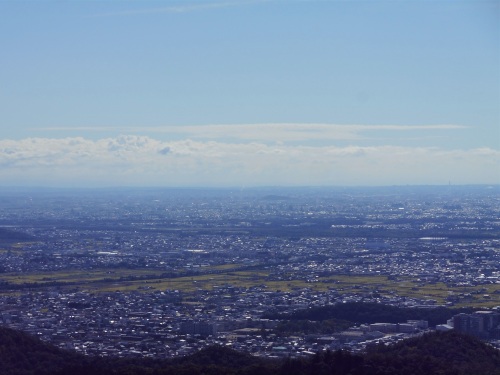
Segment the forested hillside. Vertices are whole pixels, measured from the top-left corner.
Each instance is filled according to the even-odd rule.
[[[255,375],[349,375],[394,375],[398,374],[413,375],[429,374],[452,375],[480,374],[485,375],[500,375],[500,352],[474,338],[453,332],[441,333],[429,333],[417,338],[410,339],[391,346],[380,346],[371,348],[367,354],[359,355],[343,351],[326,351],[307,358],[272,360],[265,360],[222,347],[211,347],[190,356],[171,360],[127,359],[88,357],[59,349],[21,332],[1,327],[0,332],[0,374],[5,375],[43,375],[47,374],[72,375],[88,374],[143,375]]]
[[[459,308],[461,309],[443,307],[431,308],[404,308],[376,303],[351,302],[347,303],[316,307],[296,311],[292,314],[268,313],[264,315],[264,318],[284,320],[305,320],[320,321],[332,319],[347,321],[354,323],[367,323],[369,324],[378,322],[397,323],[405,322],[408,320],[427,320],[430,326],[444,323],[453,316],[460,313],[470,313],[475,310],[471,308]]]

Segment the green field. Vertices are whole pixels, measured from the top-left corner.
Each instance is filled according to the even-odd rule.
[[[364,296],[403,296],[421,299],[434,300],[436,304],[445,304],[450,296],[455,296],[455,306],[491,307],[500,305],[500,284],[494,284],[466,287],[449,287],[443,283],[424,284],[410,278],[402,278],[397,281],[391,280],[385,276],[337,275],[317,278],[313,282],[300,279],[291,275],[287,275],[287,280],[274,280],[269,278],[270,270],[235,271],[239,265],[228,264],[203,269],[204,274],[174,277],[165,277],[161,271],[148,269],[101,269],[35,273],[31,274],[19,273],[2,274],[0,280],[3,284],[0,294],[18,293],[24,290],[44,290],[50,288],[58,288],[62,290],[85,290],[90,292],[121,291],[133,291],[148,292],[168,289],[181,291],[188,294],[206,290],[211,290],[215,287],[228,285],[239,287],[265,286],[268,291],[289,291],[306,288],[316,291],[336,290],[340,295],[354,293]]]

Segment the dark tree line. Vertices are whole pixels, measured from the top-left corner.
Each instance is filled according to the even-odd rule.
[[[462,312],[467,313],[473,312],[473,308],[464,308],[456,309],[443,307],[431,308],[402,308],[376,303],[353,302],[326,306],[314,307],[297,311],[291,314],[286,314],[269,312],[263,315],[263,318],[279,320],[304,320],[321,321],[333,319],[347,321],[356,324],[370,324],[379,322],[392,323],[400,323],[409,320],[427,320],[430,326],[434,326],[438,324],[443,324],[454,315]]]
[[[85,375],[89,374],[102,375],[106,374],[115,375],[355,375],[426,375],[430,374],[451,375],[479,374],[484,375],[500,375],[500,352],[474,338],[453,332],[439,333],[430,333],[389,346],[374,346],[365,354],[354,354],[344,351],[324,351],[307,358],[288,358],[280,360],[269,360],[258,358],[220,346],[213,346],[187,357],[165,360],[143,359],[125,359],[94,357],[88,357],[69,351],[62,350],[24,333],[6,328],[0,327],[0,374],[5,375]]]

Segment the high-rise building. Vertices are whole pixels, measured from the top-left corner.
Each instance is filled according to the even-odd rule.
[[[471,314],[465,314],[463,313],[453,316],[453,325],[454,329],[460,332],[467,333],[482,338],[493,338],[499,329],[500,321],[500,313],[493,311],[477,311]]]
[[[180,330],[182,334],[186,334],[206,336],[217,336],[217,325],[212,323],[188,321],[181,323]]]

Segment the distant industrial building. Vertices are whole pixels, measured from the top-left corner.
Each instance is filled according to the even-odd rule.
[[[419,330],[423,330],[428,328],[428,321],[422,320],[409,320],[405,323],[374,323],[369,325],[370,331],[376,331],[384,333],[413,333]]]

